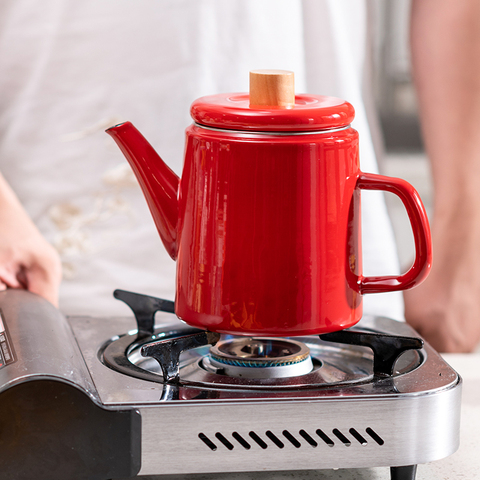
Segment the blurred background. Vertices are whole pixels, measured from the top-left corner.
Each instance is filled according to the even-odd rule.
[[[393,1],[373,0],[372,5],[377,34],[375,38],[374,61],[374,96],[380,118],[380,127],[383,135],[383,160],[380,166],[382,174],[404,178],[418,190],[430,216],[432,207],[432,189],[429,165],[424,152],[419,123],[417,105],[410,64],[409,35],[410,0],[397,0]],[[410,267],[413,256],[413,239],[410,230],[408,218],[400,201],[391,194],[386,194],[387,202],[396,236],[400,259],[404,268]]]

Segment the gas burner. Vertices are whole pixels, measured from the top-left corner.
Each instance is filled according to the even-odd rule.
[[[300,394],[300,390],[309,390],[351,384],[360,384],[373,380],[373,356],[365,347],[353,346],[346,348],[321,341],[318,337],[298,337],[298,340],[274,338],[276,345],[289,345],[291,351],[301,353],[301,357],[308,351],[306,358],[297,364],[259,367],[235,365],[229,365],[213,360],[211,353],[217,348],[204,345],[182,351],[178,358],[178,379],[172,383],[187,387],[194,387],[215,391],[217,396],[230,397],[233,390],[241,390],[245,393],[259,391],[264,397],[270,390],[272,396]],[[170,358],[172,342],[177,345],[185,339],[190,339],[198,334],[196,330],[182,325],[173,326],[163,325],[153,336],[140,338],[133,332],[118,338],[112,338],[101,350],[102,361],[110,368],[130,376],[162,384],[172,382],[165,379],[165,368],[162,364],[165,356]],[[421,355],[412,351],[405,354],[396,366],[395,376],[415,369],[422,361]],[[233,342],[237,348],[245,342],[259,340],[240,337],[231,339],[221,340],[216,345],[226,343],[225,348]],[[144,356],[144,352],[150,349],[149,356]],[[253,358],[249,357],[250,364],[255,364]],[[265,359],[266,366],[269,361]]]
[[[109,341],[101,350],[101,358],[103,363],[113,369],[133,377],[170,386],[181,386],[208,389],[210,395],[227,398],[237,389],[255,396],[254,392],[271,392],[270,396],[281,396],[304,395],[304,391],[337,387],[349,385],[374,385],[377,392],[380,386],[371,383],[373,379],[383,377],[395,379],[395,385],[399,384],[398,377],[416,370],[425,359],[419,350],[424,345],[420,339],[365,330],[361,331],[343,331],[317,336],[291,338],[235,337],[200,330],[178,323],[170,329],[167,324],[155,329],[153,311],[166,308],[171,311],[172,305],[159,300],[148,299],[152,311],[148,315],[142,306],[141,295],[116,290],[115,296],[129,305],[142,322],[137,321],[139,330]],[[162,399],[173,399],[177,394],[170,388],[163,387]],[[391,382],[384,385],[387,390],[392,388]]]
[[[240,338],[231,338],[222,340],[210,348],[210,356],[204,359],[203,364],[211,364],[217,371],[222,370],[227,375],[235,377],[252,378],[278,378],[305,375],[314,369],[309,348],[303,343],[291,339],[260,337],[242,337]]]

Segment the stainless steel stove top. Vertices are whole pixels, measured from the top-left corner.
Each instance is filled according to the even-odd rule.
[[[185,352],[181,355],[179,399],[162,399],[163,379],[159,365],[153,358],[140,356],[140,347],[148,341],[189,334],[194,330],[174,318],[173,314],[159,312],[156,316],[156,332],[149,339],[137,342],[137,332],[133,318],[108,318],[72,317],[68,318],[103,405],[127,404],[146,404],[160,402],[203,402],[214,403],[252,399],[309,399],[330,398],[379,397],[416,396],[425,392],[433,393],[454,387],[458,382],[458,375],[427,344],[421,351],[409,350],[402,355],[396,365],[395,374],[391,377],[373,377],[373,354],[367,347],[338,345],[320,340],[318,336],[294,338],[308,346],[311,352],[314,368],[310,373],[282,378],[238,378],[215,372],[209,364],[210,360],[209,346],[202,346]],[[365,317],[361,323],[362,330],[396,335],[413,336],[417,334],[406,324],[379,317]],[[131,364],[124,369],[133,375],[128,376],[110,368],[106,368],[104,354],[107,349],[114,350],[122,358],[126,357]],[[118,331],[130,332],[118,337]],[[143,370],[139,373],[133,366]]]
[[[344,345],[331,338],[307,337],[279,340],[268,347],[280,351],[283,364],[304,361],[304,350],[297,342],[309,349],[311,365],[307,371],[287,370],[278,378],[262,378],[262,374],[245,375],[244,365],[232,375],[221,365],[224,354],[241,350],[248,353],[266,348],[255,340],[243,340],[237,344],[229,336],[220,339],[220,353],[206,344],[182,352],[179,358],[178,375],[165,382],[163,369],[155,358],[142,356],[152,343],[169,342],[199,332],[178,321],[172,313],[158,312],[151,326],[139,334],[134,318],[63,317],[47,303],[23,291],[7,298],[0,294],[0,307],[6,334],[16,356],[15,362],[0,369],[0,404],[18,386],[50,381],[71,385],[85,397],[108,427],[104,438],[110,438],[122,420],[128,424],[122,458],[128,455],[133,459],[125,468],[132,474],[145,475],[256,471],[300,470],[392,466],[392,479],[414,479],[414,466],[448,456],[458,448],[461,384],[461,379],[427,343],[408,350],[394,363],[393,374],[380,373],[371,349],[361,345]],[[419,337],[408,325],[383,318],[366,317],[355,330],[359,333]],[[111,471],[103,478],[100,473],[78,478],[103,479],[129,476]],[[32,325],[41,325],[36,336],[31,334]],[[0,446],[9,440],[0,436]]]

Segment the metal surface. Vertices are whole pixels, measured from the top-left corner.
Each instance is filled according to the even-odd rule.
[[[206,347],[195,348],[183,353],[180,358],[180,389],[190,388],[189,393],[184,395],[188,398],[198,396],[203,397],[205,392],[192,393],[194,388],[205,390],[222,390],[221,393],[210,394],[210,397],[227,398],[238,398],[239,394],[230,390],[245,390],[240,394],[241,398],[285,395],[289,397],[307,395],[303,390],[317,390],[321,388],[345,385],[352,387],[356,385],[364,389],[366,384],[373,381],[373,358],[367,348],[350,346],[349,348],[343,348],[324,342],[314,337],[298,337],[310,351],[314,369],[302,375],[290,376],[283,378],[242,378],[225,374],[224,368],[218,369],[212,364],[209,354],[210,349]],[[140,355],[143,345],[150,340],[143,337],[139,339],[132,333],[107,343],[101,351],[102,362],[114,369],[127,375],[153,382],[163,383],[162,372],[157,362],[152,359],[146,359]],[[396,366],[399,374],[414,370],[422,361],[422,356],[416,352],[408,352]],[[153,338],[162,337],[176,337],[189,334],[194,328],[169,325],[162,328]]]
[[[100,403],[98,395],[74,337],[70,326],[66,319],[52,304],[40,297],[27,291],[16,289],[10,289],[0,293],[0,314],[12,345],[15,351],[15,361],[0,369],[0,392],[26,381],[41,379],[52,379],[68,383],[82,390],[96,402]]]
[[[209,350],[209,354],[202,360],[201,365],[209,371],[216,374],[220,370],[223,375],[247,378],[279,378],[303,375],[311,372],[314,368],[309,349],[305,344],[291,339],[260,337],[235,337],[221,340]]]
[[[314,337],[296,338],[307,344],[314,359],[314,372],[296,377],[276,379],[241,379],[208,372],[199,363],[209,347],[185,352],[181,359],[180,386],[163,385],[160,369],[154,360],[141,357],[136,346],[129,352],[129,359],[154,382],[127,376],[109,368],[99,361],[104,349],[116,342],[101,343],[100,338],[116,339],[121,349],[129,345],[136,335],[134,331],[120,338],[114,337],[114,333],[135,326],[133,319],[112,319],[99,322],[84,317],[70,319],[78,340],[103,402],[107,405],[136,405],[142,416],[142,475],[200,473],[230,471],[291,470],[410,465],[432,461],[450,455],[458,448],[461,386],[460,378],[427,343],[420,352],[408,351],[399,358],[394,377],[373,377],[373,355],[367,347],[337,346]],[[383,318],[364,318],[359,326],[367,331],[396,335],[417,336],[408,325]],[[189,328],[166,313],[157,313],[157,337],[173,332],[177,335],[188,332]],[[351,361],[357,365],[345,373],[345,364]],[[340,361],[341,368],[333,365],[346,356],[350,361]]]
[[[208,345],[215,345],[220,338],[220,334],[213,332],[201,331],[196,333],[175,338],[168,340],[161,340],[144,344],[141,348],[141,355],[144,357],[153,357],[158,363],[162,371],[163,382],[171,384],[178,384],[180,381],[180,356],[184,351]]]
[[[355,468],[425,463],[448,456],[458,448],[460,388],[452,388],[446,391],[413,397],[339,398],[329,399],[328,395],[320,399],[288,401],[262,400],[216,404],[180,403],[167,403],[164,408],[140,407],[143,422],[141,474],[168,473],[200,473],[230,471],[298,470],[309,469]],[[277,445],[271,434],[282,442],[283,448]],[[205,438],[214,445],[213,450],[201,438]],[[239,438],[247,442],[250,448],[241,445]],[[308,439],[313,439],[317,445],[313,447]],[[168,442],[164,437],[168,431]],[[293,438],[296,444],[287,438]]]
[[[138,331],[139,335],[151,335],[154,333],[155,313],[159,311],[174,313],[174,302],[128,291],[116,289],[113,294],[115,298],[122,301],[128,305],[134,314],[136,319]]]
[[[238,365],[226,364],[219,362],[210,355],[201,360],[201,366],[210,373],[219,373],[231,377],[250,379],[269,379],[278,378],[295,377],[308,374],[315,368],[310,357],[306,357],[303,361],[295,363],[272,366],[255,367],[243,365]]]
[[[201,363],[209,348],[204,346],[185,352],[180,356],[180,376],[178,385],[165,384],[157,361],[140,356],[141,349],[148,340],[166,340],[192,331],[169,313],[157,313],[154,335],[138,335],[133,318],[108,318],[72,317],[67,320],[49,303],[27,292],[10,291],[0,294],[0,306],[4,325],[15,349],[15,362],[0,368],[0,392],[13,395],[15,386],[30,380],[48,381],[52,379],[73,385],[104,410],[114,412],[138,411],[141,417],[141,475],[205,473],[221,472],[298,470],[416,465],[445,457],[457,450],[459,438],[461,379],[427,343],[420,351],[408,351],[398,359],[393,377],[373,375],[373,355],[367,347],[334,345],[314,337],[297,338],[309,347],[315,368],[308,374],[276,379],[250,379],[229,377],[216,370],[208,371]],[[407,336],[417,336],[408,325],[382,318],[368,317],[355,327],[368,332]],[[123,366],[138,376],[130,376],[110,368],[102,359],[108,348],[123,354]],[[409,472],[395,469],[395,474]]]
[[[214,359],[223,363],[241,366],[256,368],[280,366],[302,362],[309,356],[309,351],[305,344],[291,339],[260,337],[242,337],[238,338],[228,338],[219,342],[210,349],[210,354]]]
[[[420,352],[410,351],[402,355],[397,365],[398,374],[390,378],[373,380],[373,355],[367,347],[341,346],[321,341],[315,337],[296,337],[308,346],[314,360],[314,369],[311,373],[294,377],[275,379],[243,379],[212,373],[202,366],[201,361],[208,352],[208,347],[191,350],[181,356],[179,400],[188,398],[190,402],[207,397],[213,401],[232,401],[236,399],[281,398],[321,398],[325,396],[341,398],[364,396],[373,397],[381,395],[414,395],[427,392],[431,393],[454,386],[458,380],[457,374],[427,345]],[[123,326],[125,331],[134,326],[133,320],[111,319],[100,322],[82,317],[70,319],[103,403],[108,405],[120,402],[133,404],[158,402],[162,387],[151,382],[162,383],[160,368],[154,360],[141,357],[139,350],[146,338],[137,344],[135,331],[120,338],[112,336]],[[365,330],[412,336],[416,334],[408,325],[382,318],[365,318],[361,323]],[[194,329],[172,319],[173,315],[158,313],[157,319],[158,334],[151,338],[158,339],[187,334]],[[132,377],[113,371],[98,361],[98,351],[102,356],[105,350],[115,350],[119,362],[123,361],[126,370],[138,378]],[[162,319],[169,322],[162,326],[158,324]],[[99,340],[103,338],[112,340],[105,343]],[[332,389],[326,394],[326,387]]]
[[[388,376],[393,375],[395,371],[395,365],[399,357],[405,352],[411,349],[419,350],[423,347],[424,343],[420,338],[392,335],[388,335],[371,332],[366,332],[351,330],[344,330],[322,335],[319,337],[323,340],[350,345],[359,345],[366,346],[372,350],[374,356],[373,363],[374,374]]]
[[[198,127],[203,129],[221,132],[229,133],[233,133],[241,135],[257,135],[280,136],[292,136],[311,135],[326,134],[333,133],[349,129],[352,126],[349,124],[345,126],[337,128],[324,129],[312,131],[268,131],[246,130],[224,129],[208,126],[198,123],[194,122],[194,125]]]

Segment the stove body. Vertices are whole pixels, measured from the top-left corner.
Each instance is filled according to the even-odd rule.
[[[74,317],[66,319],[48,303],[25,291],[0,292],[0,345],[4,362],[0,370],[0,451],[2,470],[12,479],[106,479],[147,475],[258,471],[301,470],[391,466],[394,479],[415,478],[413,465],[446,457],[458,449],[459,437],[461,379],[427,343],[420,350],[408,350],[398,358],[393,375],[374,373],[372,351],[364,346],[344,345],[311,337],[295,338],[309,346],[313,363],[311,373],[275,378],[230,377],[209,362],[209,345],[198,346],[181,354],[178,380],[166,383],[156,359],[141,356],[141,347],[155,341],[167,341],[197,332],[178,321],[170,312],[157,314],[154,332],[141,333],[141,320],[136,327],[132,318],[106,318]],[[362,319],[361,331],[408,337],[418,336],[408,325],[383,318]]]

